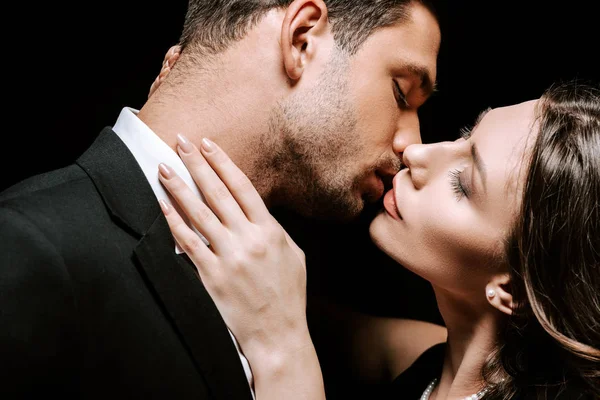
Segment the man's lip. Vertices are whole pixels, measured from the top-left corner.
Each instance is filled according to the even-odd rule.
[[[378,174],[379,179],[382,181],[384,188],[384,192],[386,192],[393,187],[393,181],[394,175],[384,175]]]
[[[374,203],[382,199],[385,193],[393,187],[393,181],[395,174],[391,174],[384,171],[384,172],[377,171],[371,176],[370,180],[374,178],[374,182],[369,185],[371,190],[368,190],[368,201]]]
[[[376,202],[382,198],[385,192],[385,183],[381,177],[377,174],[375,176],[376,182],[375,186],[373,188],[373,197],[372,202]]]

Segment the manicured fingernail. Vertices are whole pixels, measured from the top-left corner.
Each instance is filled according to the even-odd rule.
[[[160,208],[161,206],[162,211],[165,215],[169,213],[170,209],[170,207],[166,201],[161,199],[160,201],[159,199]]]
[[[170,179],[173,175],[173,172],[170,167],[163,163],[160,163],[159,166],[159,171],[162,177],[166,179]]]
[[[214,146],[213,142],[206,138],[203,138],[202,141],[202,147],[205,152],[209,153],[213,151],[214,151]]]
[[[194,149],[193,145],[191,143],[184,135],[178,133],[177,138],[178,144],[182,151],[187,154],[191,153]]]

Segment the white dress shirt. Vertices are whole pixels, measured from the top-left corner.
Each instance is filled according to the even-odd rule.
[[[117,121],[112,129],[126,145],[137,161],[151,186],[158,200],[164,200],[172,205],[172,199],[160,182],[158,176],[158,166],[161,162],[166,164],[172,168],[192,190],[195,194],[204,200],[191,175],[176,152],[163,141],[143,122],[137,116],[138,110],[126,107],[122,109]],[[240,346],[230,330],[229,332],[238,352],[254,399],[253,376],[248,361],[241,351]],[[208,244],[207,240],[193,227],[190,227],[201,237],[204,242]],[[182,254],[181,250],[177,245],[174,251],[178,254]]]

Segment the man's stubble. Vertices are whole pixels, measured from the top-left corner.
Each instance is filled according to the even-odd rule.
[[[272,174],[274,187],[271,193],[270,203],[293,210],[303,215],[320,218],[348,219],[357,216],[364,208],[364,200],[358,196],[361,181],[373,171],[358,171],[363,144],[357,129],[357,112],[351,98],[348,75],[348,57],[338,53],[332,57],[317,83],[310,89],[293,95],[281,101],[272,109],[267,133],[261,142],[262,150],[267,157],[262,157],[255,169]]]

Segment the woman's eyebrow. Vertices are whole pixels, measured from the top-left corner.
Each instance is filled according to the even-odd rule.
[[[473,126],[473,131],[477,126],[483,119],[487,114],[488,112],[492,110],[492,109],[493,108],[489,107],[487,108],[481,112],[479,114]]]
[[[484,191],[487,191],[487,168],[481,157],[474,142],[471,147],[471,155],[476,169],[479,173],[481,180],[483,184]]]

